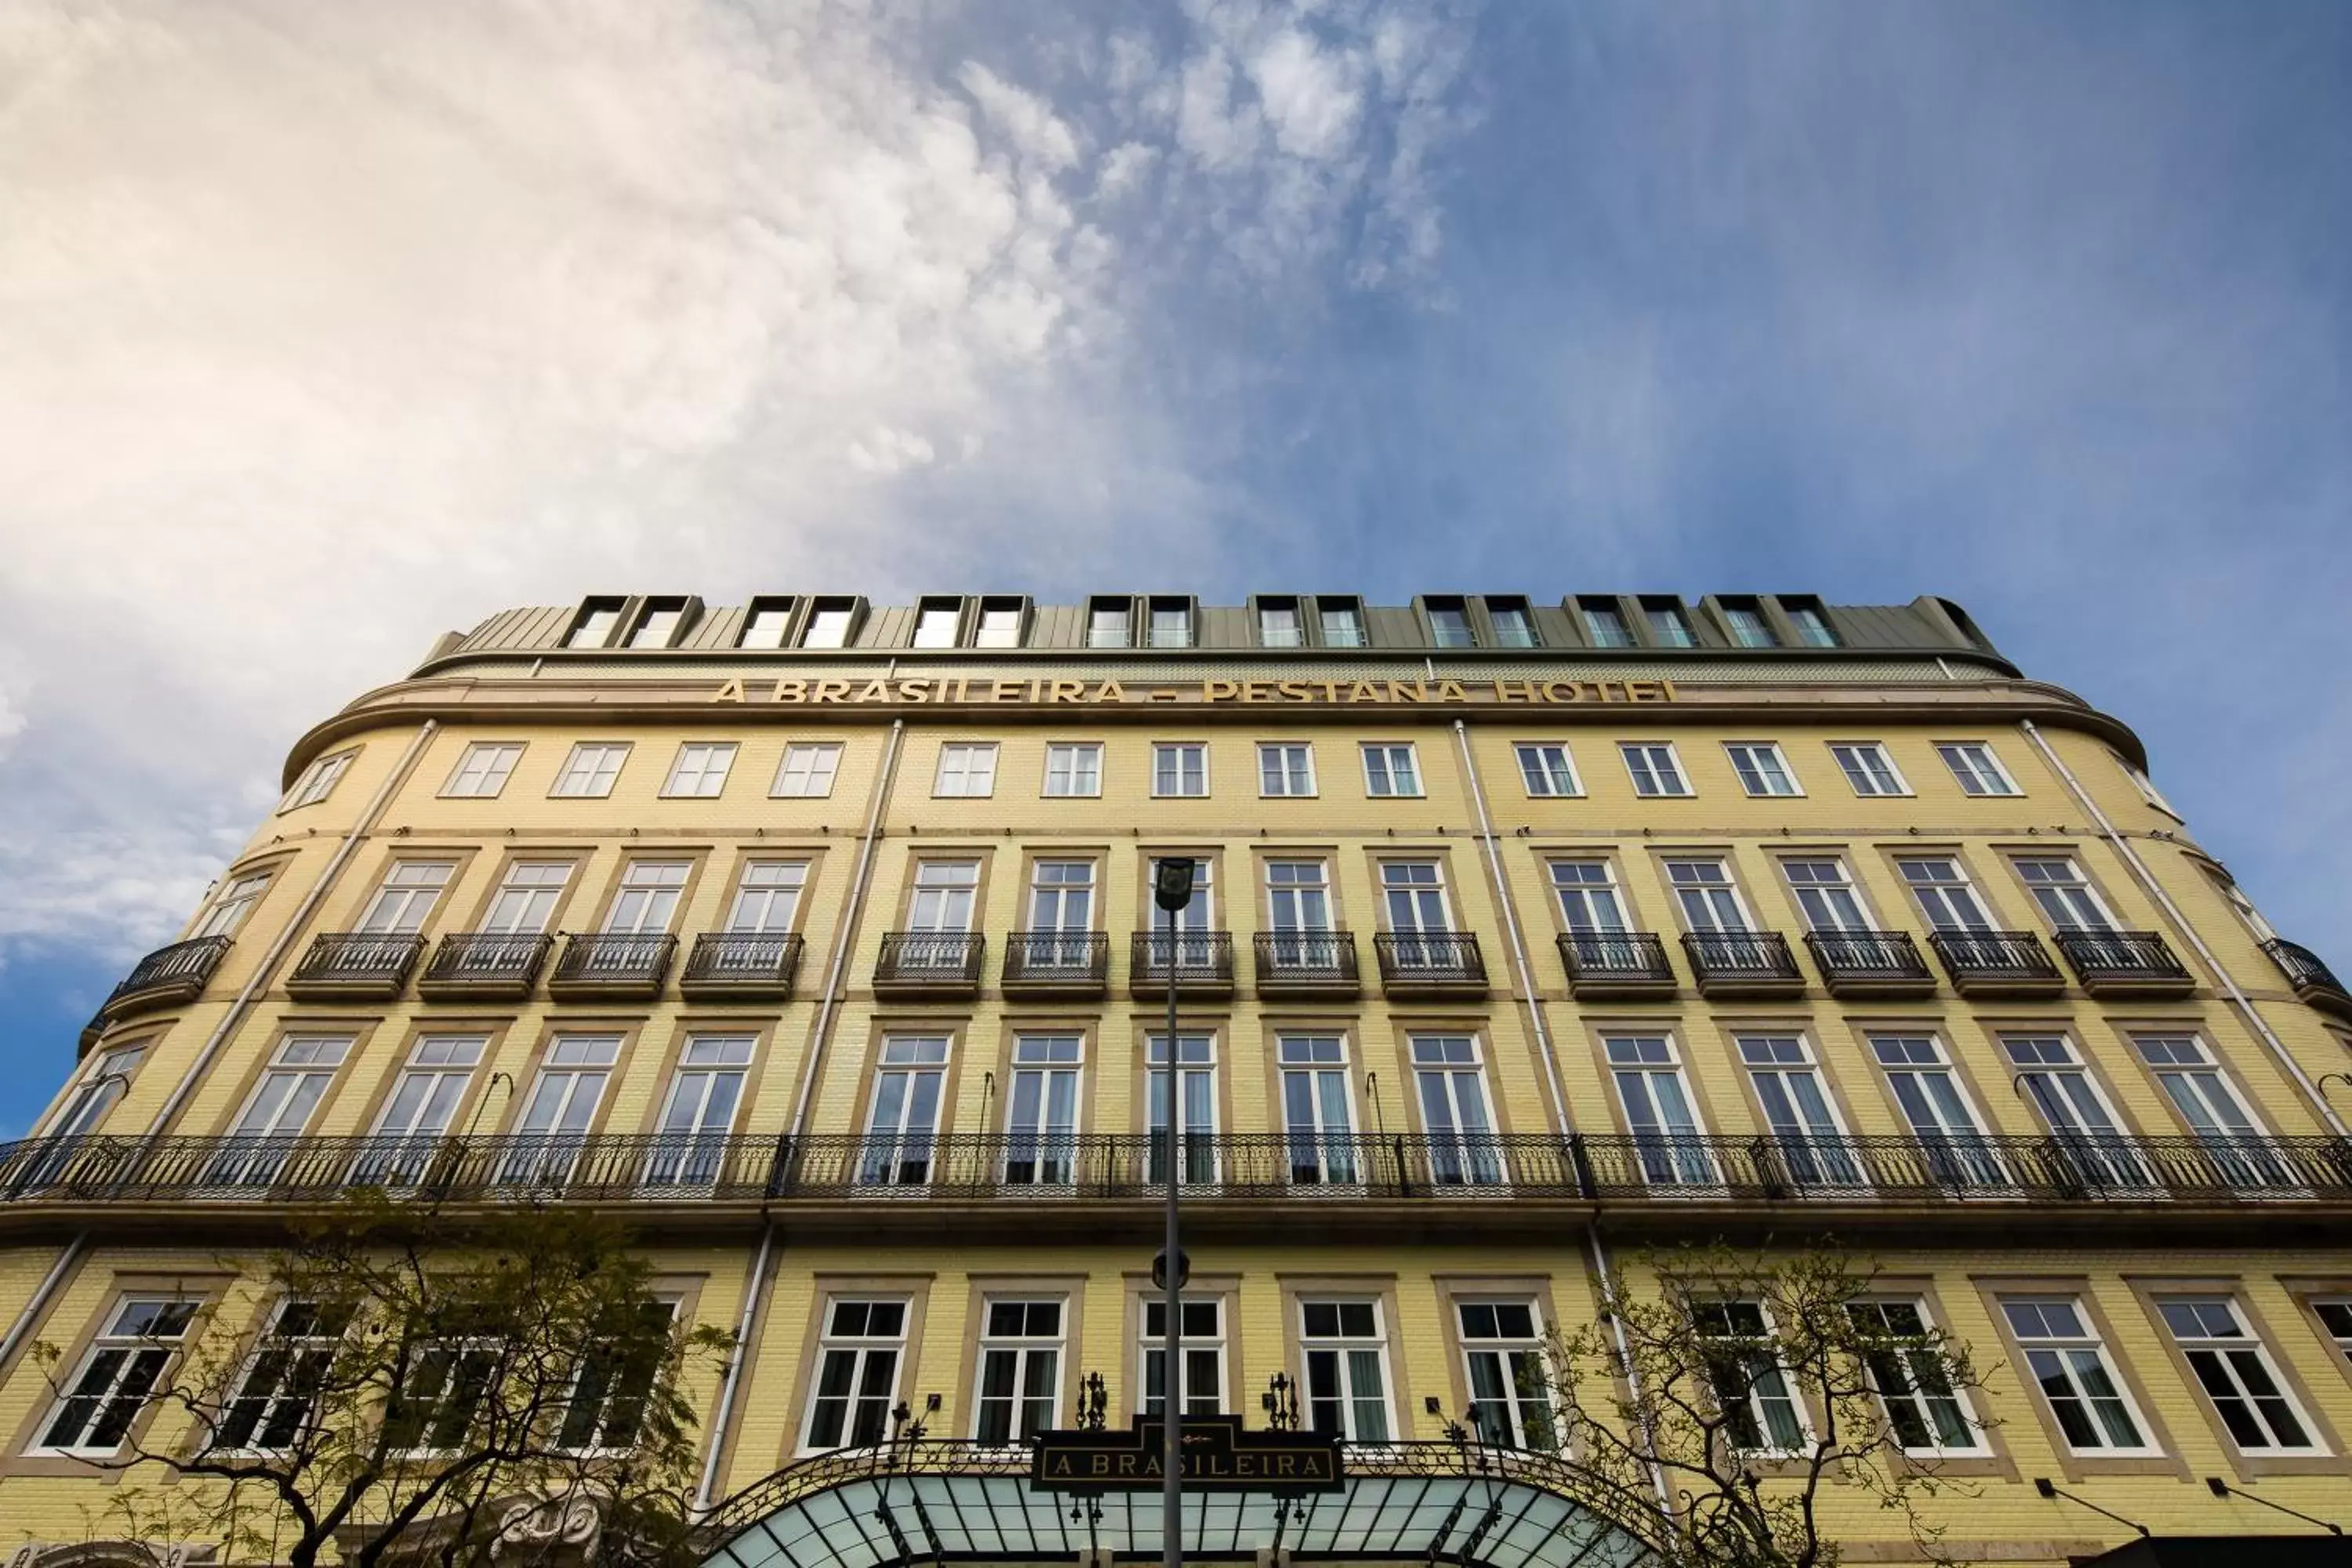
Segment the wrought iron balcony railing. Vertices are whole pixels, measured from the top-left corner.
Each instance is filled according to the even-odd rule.
[[[1832,994],[1916,995],[1932,993],[1936,980],[1909,933],[1900,931],[1811,931],[1803,939]]]
[[[1001,983],[1009,994],[1024,991],[1064,994],[1100,994],[1107,987],[1108,969],[1108,939],[1106,933],[1085,931],[1016,931],[1007,939]]]
[[[675,953],[678,940],[669,933],[576,933],[568,935],[549,982],[551,994],[558,997],[604,995],[651,996],[658,994]]]
[[[1581,998],[1638,998],[1672,996],[1678,985],[1664,939],[1654,932],[1580,931],[1559,934],[1557,941],[1572,994]]]
[[[1343,931],[1259,931],[1254,938],[1255,981],[1260,994],[1355,994],[1360,987],[1355,936]]]
[[[2336,1138],[2252,1136],[1845,1137],[1808,1135],[1471,1135],[1277,1133],[1188,1135],[1179,1159],[1182,1182],[1210,1202],[1415,1200],[1888,1204],[1962,1201],[2056,1204],[2352,1203],[2352,1143]],[[64,1137],[0,1144],[0,1203],[47,1201],[74,1204],[323,1200],[362,1186],[426,1199],[616,1202],[935,1200],[971,1203],[1055,1198],[1150,1204],[1165,1181],[1164,1151],[1150,1134],[816,1134],[798,1140],[744,1134],[511,1134],[485,1137]]]
[[[789,996],[803,949],[803,938],[797,933],[766,932],[713,932],[697,936],[680,976],[679,986],[683,994],[698,999],[723,999],[729,997],[781,999]]]
[[[441,939],[417,984],[425,994],[528,995],[554,941],[545,934],[501,932],[453,933]]]
[[[2306,947],[2275,937],[2263,943],[2263,949],[2284,973],[2302,1000],[2344,1016],[2352,1016],[2352,994],[2323,962]]]
[[[421,935],[381,932],[320,933],[286,980],[288,991],[297,996],[391,998],[400,994],[424,949],[425,941]]]
[[[1961,995],[2046,996],[2063,991],[2063,977],[2036,935],[2028,931],[1937,931],[1929,934],[1929,944]]]
[[[142,1007],[177,1005],[198,997],[231,945],[230,938],[214,935],[173,943],[147,953],[110,994],[99,1014],[100,1023]]]
[[[874,979],[877,991],[902,994],[971,994],[979,988],[985,940],[980,933],[950,931],[896,931],[884,934]]]
[[[2094,995],[2184,995],[2194,990],[2194,980],[2160,934],[2155,932],[2071,930],[2055,933],[2055,943],[2086,992]]]
[[[1786,995],[1801,992],[1804,982],[1786,937],[1771,931],[1710,931],[1685,933],[1681,940],[1702,995]]]
[[[1486,992],[1488,981],[1477,936],[1468,932],[1384,932],[1374,934],[1373,943],[1384,989],[1391,994]]]
[[[1230,992],[1234,981],[1231,933],[1220,931],[1179,931],[1171,934],[1162,930],[1131,936],[1129,986],[1138,995],[1165,994],[1172,964],[1174,977],[1182,990],[1202,994]]]

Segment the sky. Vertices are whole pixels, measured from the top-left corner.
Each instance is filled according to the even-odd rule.
[[[2352,966],[2352,8],[2337,4],[1616,0],[407,0],[394,7],[252,0],[12,0],[0,20],[0,1137],[21,1134],[72,1064],[77,1029],[138,954],[167,940],[275,800],[285,752],[306,726],[501,607],[611,592],[855,592],[899,604],[924,591],[1307,592],[1805,592],[1852,604],[1951,596],[2021,665],[2125,718],[2148,742],[2156,779],[2283,932]]]

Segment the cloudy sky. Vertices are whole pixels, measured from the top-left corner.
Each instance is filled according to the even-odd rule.
[[[1708,4],[1702,0],[561,0],[344,5],[279,0],[15,0],[0,9],[0,1134],[18,1131],[70,1062],[76,1028],[131,958],[167,937],[274,797],[279,759],[305,724],[499,607],[617,589],[1035,592],[1190,584],[1212,599],[1278,585],[1399,598],[1419,589],[1811,591],[1843,602],[1953,595],[2022,664],[2124,715],[2149,739],[2158,778],[2286,932],[2352,964],[2352,8],[2332,4]]]

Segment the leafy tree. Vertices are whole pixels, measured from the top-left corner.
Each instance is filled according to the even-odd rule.
[[[1824,1506],[1844,1533],[1865,1508],[1894,1512],[1932,1561],[1948,1560],[1923,1505],[1950,1486],[1933,1451],[1983,1447],[1969,1392],[1982,1387],[1965,1344],[1923,1320],[1906,1296],[1876,1290],[1877,1268],[1833,1249],[1748,1254],[1719,1245],[1644,1253],[1603,1297],[1600,1320],[1571,1333],[1553,1332],[1543,1373],[1554,1427],[1573,1462],[1563,1469],[1580,1500],[1603,1517],[1659,1520],[1658,1536],[1670,1563],[1713,1568],[1834,1568],[1841,1555]]]
[[[112,1510],[134,1538],[221,1540],[230,1557],[293,1565],[473,1564],[496,1557],[503,1568],[546,1560],[651,1568],[688,1561],[696,1416],[681,1384],[694,1365],[723,1357],[732,1335],[680,1322],[651,1289],[651,1270],[615,1222],[581,1210],[526,1207],[455,1221],[364,1190],[300,1226],[292,1244],[258,1260],[224,1260],[241,1284],[184,1334],[187,1351],[160,1370],[119,1453],[89,1463],[131,1473]]]

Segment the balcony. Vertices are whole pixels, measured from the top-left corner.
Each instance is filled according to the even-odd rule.
[[[2059,996],[2064,990],[2064,978],[2039,941],[2031,931],[1939,931],[1929,933],[1929,945],[1951,979],[1955,990],[1964,997],[2034,999]]]
[[[1831,995],[1841,997],[1909,998],[1933,995],[1937,982],[1911,936],[1906,932],[1813,931],[1803,939]]]
[[[1657,1000],[1674,997],[1679,985],[1662,936],[1653,932],[1586,931],[1562,933],[1557,939],[1571,996],[1580,1000]]]
[[[698,935],[679,979],[680,994],[697,1001],[739,1001],[783,1000],[790,996],[803,948],[803,939],[797,933],[731,932]]]
[[[948,931],[901,931],[884,934],[872,987],[877,996],[901,999],[971,999],[979,994],[985,938],[977,933]]]
[[[1352,933],[1334,931],[1260,931],[1254,938],[1254,973],[1256,991],[1260,997],[1353,999],[1361,994],[1358,952]]]
[[[545,934],[502,932],[457,933],[443,937],[417,984],[420,995],[434,1000],[494,999],[509,1000],[528,998],[554,941]]]
[[[1178,1163],[1186,1189],[1213,1210],[1265,1205],[1271,1218],[1297,1213],[1294,1205],[1455,1205],[1454,1224],[1476,1213],[1548,1205],[1670,1214],[1672,1205],[1732,1205],[1784,1215],[1788,1205],[1839,1205],[1851,1220],[1875,1205],[1895,1226],[1922,1205],[1979,1205],[1987,1224],[2013,1229],[2023,1204],[2063,1208],[2231,1207],[2236,1218],[2284,1212],[2290,1225],[2312,1225],[2309,1204],[2352,1205],[2352,1143],[2332,1138],[2107,1136],[1916,1138],[1790,1135],[1518,1135],[1218,1133],[1188,1137]],[[1130,1207],[1139,1222],[1155,1216],[1166,1176],[1164,1149],[1149,1134],[730,1134],[659,1133],[439,1137],[65,1137],[0,1144],[0,1212],[13,1204],[310,1203],[366,1187],[420,1201],[855,1205],[859,1227],[908,1205],[1012,1205],[1069,1199]]]
[[[1233,995],[1234,973],[1231,936],[1227,931],[1180,931],[1173,934],[1174,975],[1182,995],[1204,998],[1222,998]],[[1130,944],[1129,990],[1138,998],[1165,996],[1171,976],[1171,936],[1163,931],[1132,935]]]
[[[1786,938],[1778,932],[1715,931],[1685,933],[1681,940],[1701,995],[1711,998],[1782,998],[1801,995],[1806,984]]]
[[[2055,935],[2055,942],[2086,993],[2095,997],[2154,999],[2188,997],[2195,992],[2195,981],[2161,936],[2154,932],[2062,931]]]
[[[388,1000],[399,996],[425,944],[424,937],[413,934],[352,932],[319,934],[284,983],[289,994],[301,1000]]]
[[[154,951],[143,957],[107,997],[91,1026],[99,1029],[121,1017],[147,1009],[182,1005],[199,997],[231,944],[229,937],[213,936],[177,942]]]
[[[2263,943],[2263,949],[2286,976],[2299,998],[2313,1006],[2352,1019],[2352,994],[2315,953],[2298,944],[2275,938]]]
[[[1108,938],[1104,932],[1022,931],[1011,935],[1003,958],[1000,986],[1007,997],[1095,999],[1108,994]]]
[[[1373,942],[1384,994],[1399,1000],[1484,998],[1488,993],[1488,980],[1476,935],[1465,932],[1385,932],[1374,934]]]
[[[549,981],[549,994],[557,1000],[614,999],[650,999],[659,995],[677,944],[676,936],[666,933],[576,933],[565,937],[563,949]]]

